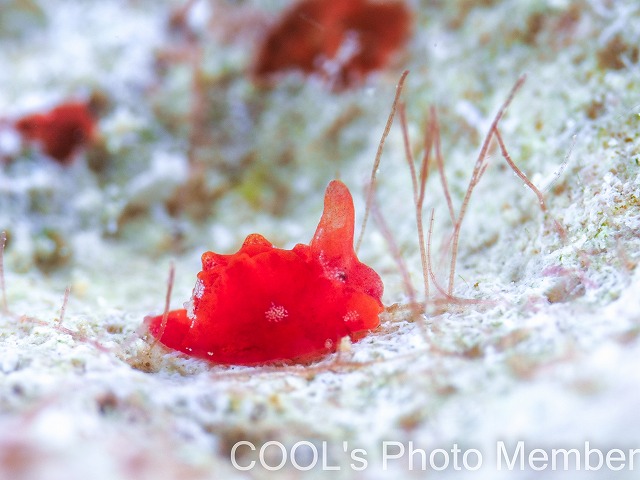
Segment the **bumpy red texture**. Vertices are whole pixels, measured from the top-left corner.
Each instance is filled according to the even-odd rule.
[[[383,287],[380,277],[374,270],[359,261],[353,249],[354,209],[351,194],[341,181],[332,181],[326,191],[324,212],[310,245],[298,244],[291,250],[278,249],[259,234],[249,235],[238,252],[228,255],[206,252],[202,257],[202,268],[187,309],[170,311],[162,333],[162,315],[147,318],[150,333],[168,347],[198,357],[225,364],[254,364],[277,360],[309,360],[335,350],[338,341],[347,335],[356,340],[379,324],[378,316],[384,308],[381,302]]]
[[[67,102],[56,107],[47,113],[37,113],[23,117],[16,121],[15,126],[25,140],[39,143],[44,153],[48,156],[62,164],[67,164],[71,162],[74,155],[80,147],[86,144],[94,137],[95,121],[86,103],[77,102]]]
[[[369,73],[384,68],[390,60],[393,54],[400,50],[407,40],[411,29],[411,14],[408,8],[401,0],[303,0],[287,11],[268,33],[260,46],[254,67],[254,74],[258,80],[267,80],[275,73],[296,69],[308,74],[317,73],[327,78],[336,89],[347,88],[360,84]]]

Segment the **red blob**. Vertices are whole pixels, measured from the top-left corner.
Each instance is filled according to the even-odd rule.
[[[15,127],[26,141],[40,143],[45,154],[62,164],[69,164],[78,149],[93,139],[95,127],[95,120],[87,104],[78,102],[68,102],[58,106],[47,113],[38,113],[25,116],[16,121]]]
[[[279,72],[297,68],[306,74],[319,73],[330,81],[336,90],[351,87],[362,83],[366,75],[387,65],[393,54],[401,48],[408,39],[411,26],[411,13],[402,1],[349,0],[303,0],[287,11],[266,37],[260,48],[254,67],[254,73],[258,80],[264,80]]]
[[[202,255],[202,268],[187,309],[170,311],[162,334],[162,315],[147,318],[150,333],[168,347],[198,357],[225,364],[253,364],[276,360],[307,360],[335,350],[338,341],[349,334],[354,341],[379,324],[378,315],[384,310],[381,301],[383,286],[377,272],[359,261],[353,249],[354,223],[354,208],[351,194],[341,181],[332,181],[327,188],[323,214],[310,245],[298,244],[291,250],[278,249],[259,234],[249,235],[238,252],[227,256],[208,251]]]

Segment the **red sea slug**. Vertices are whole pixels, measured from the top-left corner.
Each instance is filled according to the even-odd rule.
[[[373,71],[383,68],[408,39],[411,26],[411,14],[404,2],[393,0],[303,0],[287,11],[276,25],[269,31],[261,45],[254,66],[254,74],[258,80],[263,80],[277,73],[287,70],[297,69],[306,74],[318,73],[328,79],[337,90],[362,83],[364,77]]]
[[[376,271],[359,261],[354,251],[354,207],[350,192],[341,181],[331,181],[326,190],[323,215],[309,245],[297,244],[291,251],[277,248],[259,234],[249,235],[238,252],[228,255],[207,252],[202,255],[202,268],[190,299],[184,309],[169,311],[163,331],[163,315],[146,318],[150,333],[167,347],[218,363],[247,365],[276,360],[307,360],[335,350],[338,341],[347,335],[356,340],[379,325],[378,315],[384,310],[381,301],[383,285]]]
[[[24,139],[30,142],[39,143],[45,154],[62,164],[69,164],[80,147],[92,140],[95,128],[95,120],[87,104],[80,102],[67,102],[57,106],[47,113],[36,113],[25,116],[15,121],[15,127]]]

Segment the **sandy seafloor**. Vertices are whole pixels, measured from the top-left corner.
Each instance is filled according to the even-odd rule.
[[[640,5],[631,0],[465,1],[412,1],[416,16],[411,42],[393,65],[354,90],[334,94],[321,81],[286,75],[270,91],[254,88],[247,74],[261,33],[286,2],[196,2],[182,29],[168,31],[167,20],[180,2],[106,0],[97,2],[0,0],[0,148],[5,159],[0,169],[0,227],[9,237],[4,259],[8,312],[0,317],[0,479],[408,478],[638,478],[640,439],[640,278],[636,269],[640,248],[640,63]],[[342,351],[312,365],[240,367],[214,365],[149,346],[138,330],[145,315],[162,312],[170,262],[177,268],[171,306],[177,307],[189,298],[203,251],[234,252],[248,233],[260,232],[281,248],[310,240],[320,215],[324,185],[337,174],[350,186],[361,219],[370,170],[401,70],[410,69],[404,93],[413,151],[420,158],[428,109],[433,104],[439,115],[446,172],[456,213],[490,121],[520,74],[528,77],[499,126],[512,158],[544,193],[549,211],[543,215],[532,192],[511,172],[494,146],[463,223],[454,295],[482,302],[442,305],[432,284],[427,315],[416,319],[403,309],[382,315],[380,328]],[[30,148],[22,148],[6,120],[94,92],[105,98],[98,143],[64,168]],[[422,289],[411,184],[397,120],[384,149],[376,197],[419,293]],[[268,441],[298,446],[297,464],[309,466],[313,444],[320,455],[317,466],[301,472],[290,460],[281,468],[238,471],[229,460],[234,443],[245,440],[260,448]],[[407,294],[390,250],[375,222],[368,225],[359,256],[382,275],[386,305],[407,303]],[[448,274],[446,243],[452,227],[436,169],[426,185],[425,224],[434,208],[433,254],[435,274],[444,285]],[[501,441],[512,457],[519,442],[524,442],[523,463],[498,469],[496,456]],[[409,446],[432,454],[438,468],[449,451],[448,470],[421,469],[419,452],[409,464]],[[596,452],[585,461],[586,447],[610,454],[610,465],[599,466]],[[241,467],[258,458],[245,445],[237,450]],[[581,457],[576,472],[574,451],[566,470],[559,449],[574,449]],[[383,465],[384,441],[391,455],[403,444],[406,454]],[[264,461],[278,466],[279,449],[271,443]],[[59,322],[65,287],[72,288],[63,320]],[[469,468],[482,456],[482,468],[472,471],[461,464],[465,451]],[[553,226],[553,218],[565,229],[564,239]],[[456,465],[451,450],[461,449]],[[203,167],[194,175],[193,160]]]

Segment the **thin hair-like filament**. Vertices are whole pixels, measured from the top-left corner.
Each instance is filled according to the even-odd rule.
[[[396,92],[390,113],[384,130],[378,148],[372,170],[369,185],[367,192],[365,211],[361,228],[355,248],[357,254],[362,241],[366,227],[375,191],[375,184],[377,172],[381,161],[381,157],[384,145],[392,125],[395,114],[406,78],[409,72],[408,70],[404,70],[399,80],[396,88]]]

